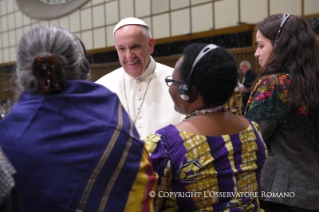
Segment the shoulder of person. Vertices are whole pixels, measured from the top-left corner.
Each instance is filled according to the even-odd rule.
[[[261,87],[266,87],[271,88],[271,86],[288,86],[290,83],[290,76],[287,74],[279,73],[281,74],[275,74],[263,76],[258,82],[257,84]]]
[[[171,76],[173,72],[174,69],[166,65],[159,63],[156,62],[156,70],[154,74],[157,77],[153,77],[156,78],[162,82],[165,83],[164,79],[168,76]]]
[[[271,75],[263,76],[256,84],[254,90],[253,89],[254,94],[254,98],[256,102],[261,101],[272,98],[276,96],[279,96],[281,100],[285,103],[288,95],[288,86],[290,83],[290,78],[288,74],[273,74]]]
[[[97,80],[96,83],[100,84],[105,85],[106,81],[108,84],[109,82],[113,82],[113,83],[118,80],[123,78],[124,70],[122,67],[119,68],[113,71],[108,73]]]
[[[151,154],[153,153],[155,149],[158,144],[158,143],[161,139],[161,135],[159,134],[151,134],[147,136],[144,141],[145,142],[145,146],[148,152]]]
[[[173,72],[174,69],[171,67],[161,63],[157,62],[156,63],[157,68],[156,66],[157,70],[158,68],[164,71],[171,72]]]
[[[252,128],[253,126],[259,134],[260,132],[260,128],[257,122],[253,121],[251,121]]]
[[[256,77],[257,75],[257,74],[254,70],[250,69],[250,71],[248,72],[250,72],[252,76]]]

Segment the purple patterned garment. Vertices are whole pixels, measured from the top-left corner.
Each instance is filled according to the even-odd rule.
[[[231,212],[240,211],[244,208],[246,209],[242,211],[262,211],[259,207],[259,202],[258,197],[260,193],[260,172],[267,156],[267,149],[260,135],[259,127],[256,123],[252,122],[247,129],[238,133],[232,135],[214,136],[209,136],[197,135],[177,129],[174,125],[170,125],[157,131],[155,135],[150,135],[146,140],[146,145],[151,153],[150,157],[155,171],[160,177],[157,194],[156,205],[156,209],[167,209],[173,207],[177,211],[224,211],[228,210]]]

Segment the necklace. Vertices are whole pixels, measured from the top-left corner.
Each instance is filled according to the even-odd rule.
[[[142,106],[144,102],[146,96],[147,90],[148,92],[149,85],[151,81],[151,80],[156,68],[156,64],[155,62],[155,66],[153,71],[148,82],[147,87],[144,93],[140,107],[138,109],[138,113],[134,120],[133,121],[134,125],[136,121],[140,114]],[[129,104],[128,103],[128,99],[126,93],[125,78],[125,71],[124,74],[123,80],[124,88],[125,98],[127,106],[127,111],[130,116]],[[132,118],[133,120],[133,117]]]
[[[196,110],[193,112],[187,115],[184,119],[185,120],[190,117],[197,115],[209,114],[214,113],[226,112],[226,108],[224,106],[220,106],[218,107],[217,107],[209,109]]]

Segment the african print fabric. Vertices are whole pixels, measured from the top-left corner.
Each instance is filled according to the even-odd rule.
[[[162,209],[176,211],[226,211],[230,212],[235,211],[260,211],[258,197],[260,190],[260,172],[267,155],[267,151],[264,143],[261,137],[257,124],[253,123],[245,130],[239,133],[231,135],[215,136],[209,136],[197,135],[177,129],[174,125],[170,125],[157,131],[156,134],[149,135],[146,140],[146,146],[150,153],[150,157],[155,171],[159,176],[159,180],[156,201],[156,210]],[[168,193],[164,192],[171,192],[172,195],[163,196]]]

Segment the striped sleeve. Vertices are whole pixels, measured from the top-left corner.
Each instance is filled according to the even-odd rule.
[[[149,159],[148,153],[146,149],[147,148],[144,148],[143,153],[140,164],[140,168],[138,172],[135,180],[131,190],[130,189],[129,195],[125,209],[125,211],[129,212],[132,211],[132,208],[137,209],[139,208],[139,211],[147,212],[150,211],[150,212],[154,211],[153,203],[154,199],[150,195],[151,191],[152,193],[156,191],[157,182],[157,178],[158,178],[157,174],[153,172],[153,169]]]

